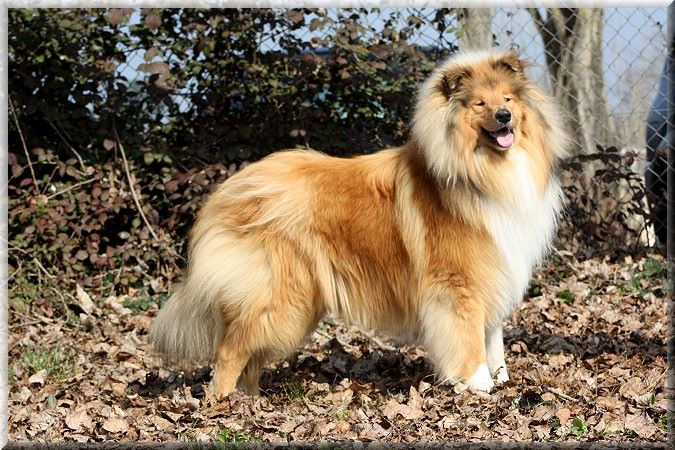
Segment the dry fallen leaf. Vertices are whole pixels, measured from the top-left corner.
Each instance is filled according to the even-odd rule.
[[[410,345],[391,347],[379,344],[357,329],[328,319],[292,360],[271,362],[265,369],[261,380],[262,396],[252,397],[237,391],[221,402],[209,402],[210,367],[180,371],[155,359],[146,334],[158,310],[154,308],[132,314],[121,308],[122,296],[106,310],[106,320],[95,319],[86,327],[72,327],[55,316],[51,323],[12,328],[10,335],[10,350],[15,376],[10,383],[8,428],[11,440],[73,441],[82,442],[107,439],[153,441],[214,441],[223,428],[266,442],[333,440],[366,440],[388,442],[467,440],[513,441],[597,441],[602,444],[626,441],[663,442],[667,436],[653,421],[667,413],[665,385],[666,359],[661,349],[667,334],[666,307],[662,297],[617,295],[628,290],[618,278],[621,265],[597,260],[575,262],[570,258],[576,279],[551,267],[537,274],[542,293],[524,302],[505,325],[506,358],[512,381],[496,387],[490,395],[471,392],[465,385],[439,386],[429,382],[434,369],[425,361],[423,349]],[[27,346],[52,348],[54,342],[75,351],[76,381],[56,382],[45,371],[27,379],[36,370],[20,366]],[[594,295],[577,295],[572,305],[555,299],[557,293],[583,279]],[[301,401],[289,401],[284,389],[297,380],[304,389]],[[572,418],[583,416],[590,433],[580,438],[572,432]],[[614,311],[621,319],[612,323],[601,319],[606,311]],[[539,389],[523,399],[530,386],[547,386],[553,390]],[[91,287],[82,284],[92,297],[102,295]],[[630,331],[640,323],[639,333]],[[625,268],[635,278],[634,269]]]
[[[555,413],[555,415],[560,421],[561,425],[566,425],[570,419],[571,415],[571,413],[570,409],[566,408],[562,408]]]
[[[647,393],[647,388],[644,384],[641,378],[637,377],[632,377],[622,385],[619,389],[620,394],[628,399],[635,399],[641,395]]]
[[[109,418],[103,423],[102,428],[107,431],[113,433],[123,433],[128,430],[128,426],[127,422],[123,419],[115,418]]]
[[[420,395],[415,387],[411,386],[409,390],[409,399],[407,403],[408,406],[415,410],[421,410],[424,402],[423,398]]]
[[[350,426],[348,422],[344,420],[339,420],[335,426],[335,430],[340,433],[343,434],[350,430]]]
[[[26,386],[22,386],[16,398],[19,402],[20,403],[26,403],[32,396],[32,392]]]
[[[88,416],[86,408],[81,407],[71,412],[66,416],[65,421],[67,427],[74,431],[80,431],[81,427],[84,425],[85,428],[90,428],[92,423],[90,417]]]
[[[648,439],[652,437],[657,431],[656,427],[650,419],[646,417],[642,414],[628,414],[625,419],[624,426],[625,428],[633,431],[638,434],[641,438]]]
[[[31,384],[45,385],[45,379],[47,372],[43,369],[29,377],[28,382]]]
[[[279,426],[278,429],[281,433],[287,434],[290,433],[296,429],[300,423],[294,419],[290,419]]]
[[[397,415],[401,415],[404,418],[410,420],[414,420],[422,418],[425,414],[420,409],[416,409],[411,407],[407,405],[398,403],[395,399],[391,399],[384,407],[382,411],[383,413],[388,419],[393,420],[395,419]]]
[[[168,420],[156,415],[151,417],[150,422],[154,424],[159,430],[169,430],[175,427],[174,426],[169,420],[168,422]]]
[[[110,295],[103,303],[110,308],[117,314],[124,316],[129,315],[133,312],[131,310],[123,305],[123,301],[116,297]]]
[[[88,293],[78,284],[76,286],[76,297],[78,301],[79,305],[86,314],[90,314],[94,311],[95,305]]]
[[[532,436],[532,433],[527,424],[524,424],[515,430],[515,434],[514,439],[520,441],[524,441],[531,440]]]
[[[608,397],[602,396],[597,398],[596,403],[600,406],[608,411],[612,412],[617,413],[623,412],[625,404],[615,397]]]

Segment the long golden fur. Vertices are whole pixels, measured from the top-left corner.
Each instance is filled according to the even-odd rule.
[[[213,193],[200,211],[191,234],[187,276],[155,320],[151,337],[158,351],[170,360],[185,363],[215,361],[214,386],[217,398],[232,392],[238,381],[248,392],[257,393],[261,367],[268,361],[288,356],[325,314],[391,333],[420,336],[440,381],[462,380],[474,388],[489,391],[496,381],[508,380],[504,359],[501,324],[522,298],[535,264],[541,260],[551,242],[562,200],[556,167],[569,146],[561,119],[550,99],[524,74],[525,64],[512,52],[483,51],[457,54],[435,70],[419,90],[410,141],[407,145],[349,159],[334,158],[312,151],[284,151],[273,154],[235,174]]]

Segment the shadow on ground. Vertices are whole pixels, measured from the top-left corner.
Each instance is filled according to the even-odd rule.
[[[307,382],[328,383],[332,388],[348,379],[352,387],[358,390],[358,386],[368,387],[369,391],[384,394],[408,393],[411,386],[417,387],[421,381],[433,382],[433,370],[424,357],[412,355],[399,349],[373,348],[372,343],[365,340],[359,340],[358,350],[347,350],[335,337],[314,351],[297,353],[289,359],[263,371],[260,384],[262,396],[284,395],[289,385]],[[666,355],[664,342],[648,338],[638,331],[626,336],[620,337],[604,332],[582,335],[567,336],[544,331],[534,334],[521,327],[513,327],[505,331],[505,345],[507,352],[511,345],[519,341],[526,343],[529,352],[535,354],[546,354],[569,353],[584,359],[612,353],[627,358],[639,356],[647,362]],[[144,383],[136,382],[130,385],[130,390],[146,398],[155,398],[160,395],[171,396],[175,389],[189,386],[195,399],[204,397],[204,386],[211,381],[211,367],[204,367],[196,370],[178,374],[172,373],[160,375],[159,371],[148,372]]]

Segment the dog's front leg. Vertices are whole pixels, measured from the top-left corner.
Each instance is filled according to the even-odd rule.
[[[503,333],[502,325],[500,322],[497,326],[491,327],[486,327],[485,332],[485,337],[487,357],[487,363],[489,371],[499,384],[508,381],[509,379],[504,356]]]
[[[455,292],[431,297],[425,304],[421,318],[423,339],[425,346],[436,369],[438,377],[441,382],[452,381],[461,381],[474,389],[489,392],[494,386],[487,364],[485,337],[485,320],[482,305],[472,297],[459,295]]]

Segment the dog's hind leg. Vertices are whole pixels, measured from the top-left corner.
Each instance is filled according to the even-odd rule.
[[[235,332],[225,338],[218,350],[214,379],[214,387],[216,398],[220,399],[230,393],[235,387],[239,379],[239,386],[249,394],[254,395],[259,394],[259,380],[262,368],[267,361],[272,358],[284,358],[296,350],[301,341],[316,324],[317,320],[316,315],[311,309],[310,302],[300,302],[300,305],[294,305],[284,302],[280,305],[268,308],[254,319],[248,319],[244,325],[238,325],[240,332]],[[236,339],[231,337],[237,335]]]
[[[241,271],[239,278],[240,282],[236,287],[228,286],[229,291],[240,295],[224,297],[220,302],[225,331],[223,338],[216,352],[216,364],[213,382],[216,397],[221,398],[230,393],[236,386],[239,379],[240,386],[250,393],[257,394],[261,368],[267,360],[284,358],[293,353],[306,335],[314,328],[326,309],[317,293],[316,283],[305,260],[300,256],[297,247],[284,238],[269,234],[265,241],[259,244],[260,254],[265,258],[258,258],[255,270]],[[241,289],[242,284],[250,289]]]
[[[485,319],[482,307],[472,298],[452,298],[449,293],[445,295],[436,295],[428,300],[423,307],[421,318],[424,344],[436,369],[438,378],[441,382],[452,381],[462,381],[472,388],[488,392],[495,386],[488,369],[485,341]]]
[[[262,368],[266,361],[265,355],[259,352],[250,357],[239,380],[241,388],[250,395],[259,395],[260,390],[259,385],[259,381]]]
[[[216,362],[212,381],[212,385],[215,397],[219,400],[226,396],[235,389],[236,384],[241,374],[251,357],[251,353],[249,349],[242,345],[243,340],[240,337],[236,329],[230,328],[224,337],[216,352]]]

